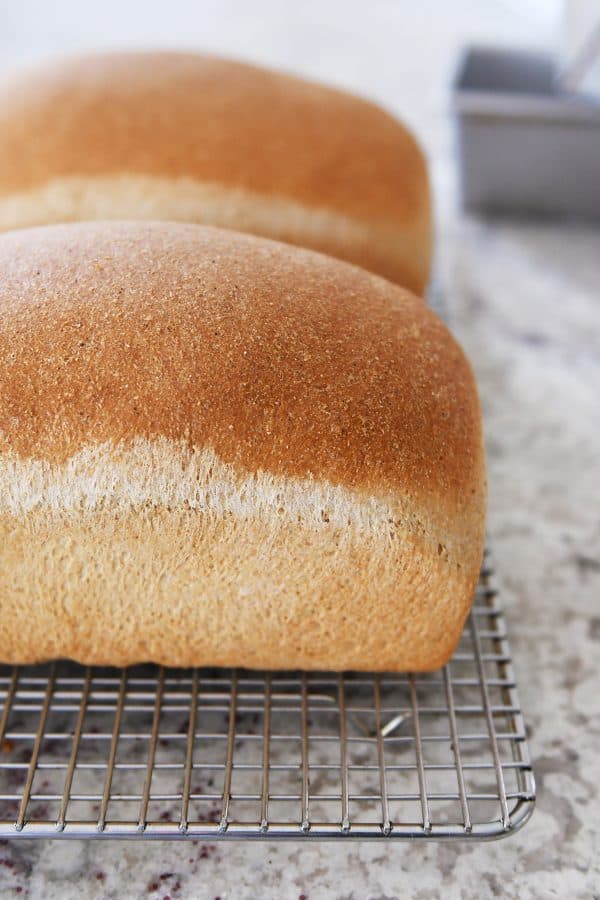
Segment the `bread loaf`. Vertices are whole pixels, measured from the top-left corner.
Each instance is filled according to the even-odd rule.
[[[185,224],[98,222],[17,231],[0,236],[0,660],[17,663],[69,656],[88,664],[127,664],[146,659],[172,665],[206,664],[277,668],[423,670],[442,665],[454,650],[471,602],[482,555],[485,491],[480,409],[471,370],[454,338],[423,302],[406,291],[356,267],[313,252],[233,232]]]
[[[121,218],[168,219],[224,226],[309,247],[346,259],[422,293],[428,277],[431,251],[431,213],[425,161],[413,137],[399,122],[374,105],[351,95],[264,69],[200,55],[171,53],[123,53],[94,56],[44,66],[0,82],[0,230],[76,220]]]

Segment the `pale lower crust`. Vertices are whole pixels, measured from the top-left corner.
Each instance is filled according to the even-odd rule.
[[[282,197],[268,197],[239,188],[188,178],[166,178],[128,173],[93,177],[72,176],[56,178],[37,188],[0,197],[0,231],[63,222],[105,219],[158,219],[219,226],[267,237],[316,250],[352,262],[421,294],[426,286],[430,263],[431,227],[427,210],[408,219],[404,228],[377,222],[370,223],[324,208],[309,207]]]
[[[148,660],[171,666],[208,665],[268,668],[422,670],[438,668],[449,658],[459,638],[471,602],[481,560],[482,520],[454,518],[451,526],[439,507],[435,516],[408,496],[379,497],[317,479],[277,476],[264,471],[243,472],[224,462],[209,448],[189,448],[185,442],[138,439],[128,445],[89,445],[60,465],[10,454],[0,454],[0,660],[19,664],[66,656],[87,664],[125,665]]]
[[[61,521],[39,510],[22,521],[6,515],[0,517],[0,659],[11,664],[66,657],[88,664],[126,665],[148,660],[171,666],[207,665],[283,669],[429,670],[443,665],[453,653],[470,606],[475,577],[443,556],[419,548],[412,539],[399,531],[391,541],[336,527],[316,527],[223,517],[186,510],[149,509],[117,514],[107,510]]]

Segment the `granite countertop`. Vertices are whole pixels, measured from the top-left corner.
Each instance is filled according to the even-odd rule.
[[[538,805],[532,820],[518,836],[488,844],[220,844],[211,849],[201,843],[22,842],[0,843],[0,895],[39,898],[222,898],[344,898],[348,900],[439,897],[478,900],[489,898],[600,898],[600,825],[598,789],[600,770],[600,401],[600,227],[482,222],[455,212],[453,155],[447,103],[448,62],[465,35],[510,37],[515,28],[500,7],[465,1],[452,5],[454,17],[437,42],[446,41],[442,62],[433,43],[426,66],[407,39],[407,59],[391,56],[395,42],[385,37],[398,18],[391,3],[369,4],[383,15],[376,25],[378,40],[369,42],[372,66],[358,72],[347,35],[331,34],[333,15],[322,24],[331,53],[316,56],[310,37],[317,25],[297,30],[297,45],[285,44],[279,59],[255,32],[247,39],[259,42],[255,57],[282,62],[287,52],[290,66],[324,77],[336,70],[340,79],[408,112],[429,151],[438,206],[438,272],[455,330],[473,361],[485,407],[490,489],[489,531],[505,606],[514,661],[538,785]],[[343,5],[358,35],[361,3]],[[276,4],[263,2],[259,9],[277,19]],[[423,28],[415,11],[407,28]],[[231,51],[243,55],[244,43],[240,36]],[[409,66],[411,85],[400,75]],[[421,84],[421,103],[414,101]]]

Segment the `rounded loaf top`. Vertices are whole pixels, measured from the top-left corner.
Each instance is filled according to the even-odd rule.
[[[421,292],[428,277],[431,251],[431,217],[426,161],[413,137],[403,125],[375,105],[352,95],[262,68],[203,55],[165,52],[100,54],[44,65],[0,82],[0,229],[94,218],[161,218],[227,226],[308,246],[345,258]]]
[[[24,230],[0,235],[0,452],[62,462],[86,445],[163,437],[214,450],[219,458],[244,470],[312,478],[382,496],[408,496],[440,510],[482,511],[484,490],[482,435],[478,398],[470,366],[447,328],[418,298],[380,278],[326,256],[255,237],[207,227],[170,223],[94,222]]]

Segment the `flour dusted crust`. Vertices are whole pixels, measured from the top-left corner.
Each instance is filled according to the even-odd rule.
[[[404,126],[375,105],[348,94],[276,72],[213,57],[180,53],[115,53],[50,64],[0,81],[0,228],[7,229],[75,220],[114,218],[170,219],[224,226],[310,247],[351,261],[421,293],[428,279],[431,251],[431,212],[426,164],[417,143]]]
[[[480,411],[471,369],[447,329],[418,298],[380,278],[325,256],[254,237],[187,224],[103,222],[33,229],[0,236],[0,659],[17,663],[67,655],[87,663],[126,664],[146,659],[173,665],[206,664],[285,668],[429,669],[441,665],[453,651],[469,609],[482,555],[485,485]]]

